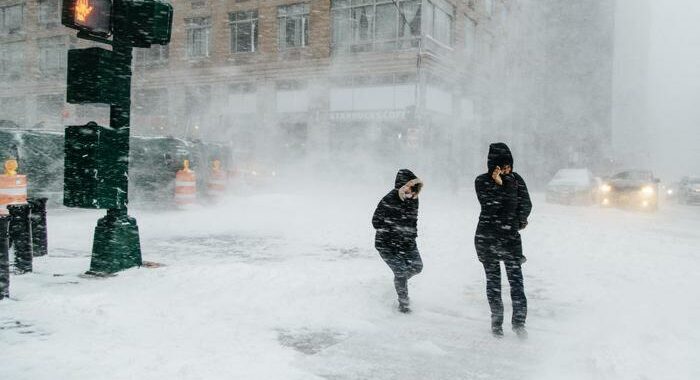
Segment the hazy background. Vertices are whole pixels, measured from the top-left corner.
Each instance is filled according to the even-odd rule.
[[[700,159],[700,135],[698,131],[700,124],[700,30],[697,23],[700,18],[700,3],[691,0],[651,1],[652,18],[650,28],[651,33],[650,50],[649,96],[652,128],[651,145],[655,167],[662,173],[674,176],[693,174],[697,175],[700,171],[694,166]]]

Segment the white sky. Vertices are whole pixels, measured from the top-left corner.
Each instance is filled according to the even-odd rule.
[[[650,0],[651,16],[649,55],[649,81],[648,85],[650,109],[650,131],[652,158],[659,176],[671,176],[662,180],[675,181],[682,175],[700,174],[700,95],[700,27],[697,22],[700,18],[700,0]]]

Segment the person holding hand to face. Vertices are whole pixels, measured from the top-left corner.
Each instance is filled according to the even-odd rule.
[[[527,314],[527,300],[525,295],[522,271],[522,265],[526,260],[522,250],[520,231],[526,227],[532,206],[526,184],[522,177],[513,171],[513,157],[507,145],[503,143],[490,144],[487,163],[488,171],[475,179],[475,187],[481,210],[475,236],[475,245],[478,258],[484,267],[486,278],[486,291],[491,313],[491,332],[498,337],[504,336],[502,326],[504,317],[503,304],[501,296],[501,270],[500,263],[503,261],[510,286],[513,308],[512,325],[513,331],[521,338],[526,337],[525,322]]]

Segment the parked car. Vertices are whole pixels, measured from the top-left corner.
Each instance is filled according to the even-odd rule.
[[[684,204],[700,203],[700,177],[684,177],[680,182],[678,186],[677,195],[679,203]]]
[[[659,184],[659,193],[665,200],[669,201],[677,198],[679,188],[679,184],[677,181],[672,183],[663,183]]]
[[[578,169],[569,168],[559,170],[547,185],[546,190],[545,200],[550,203],[571,204],[592,204],[595,199],[595,192],[598,186],[597,185],[596,179],[588,169]]]
[[[602,196],[601,204],[604,206],[613,206],[631,208],[643,210],[655,211],[658,209],[659,189],[659,179],[654,177],[652,172],[648,170],[628,170],[616,174],[605,181],[601,188]]]

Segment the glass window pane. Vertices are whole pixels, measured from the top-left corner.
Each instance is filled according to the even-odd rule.
[[[397,35],[397,24],[399,15],[395,5],[392,3],[379,5],[376,8],[376,26],[375,37],[377,41],[390,40],[395,40]]]
[[[332,8],[346,7],[350,5],[350,0],[333,0],[332,3]]]
[[[406,20],[400,17],[399,24],[400,25],[399,32],[399,37],[409,37],[413,36],[415,37],[420,36],[421,24],[421,6],[419,1],[405,1],[400,4],[402,12],[406,16]]]
[[[372,7],[370,6],[352,8],[353,28],[353,42],[370,42],[372,37],[373,21]]]
[[[252,43],[251,35],[252,27],[252,23],[248,22],[239,22],[237,25],[237,39],[236,37],[237,50],[235,51],[242,52],[251,52]]]

